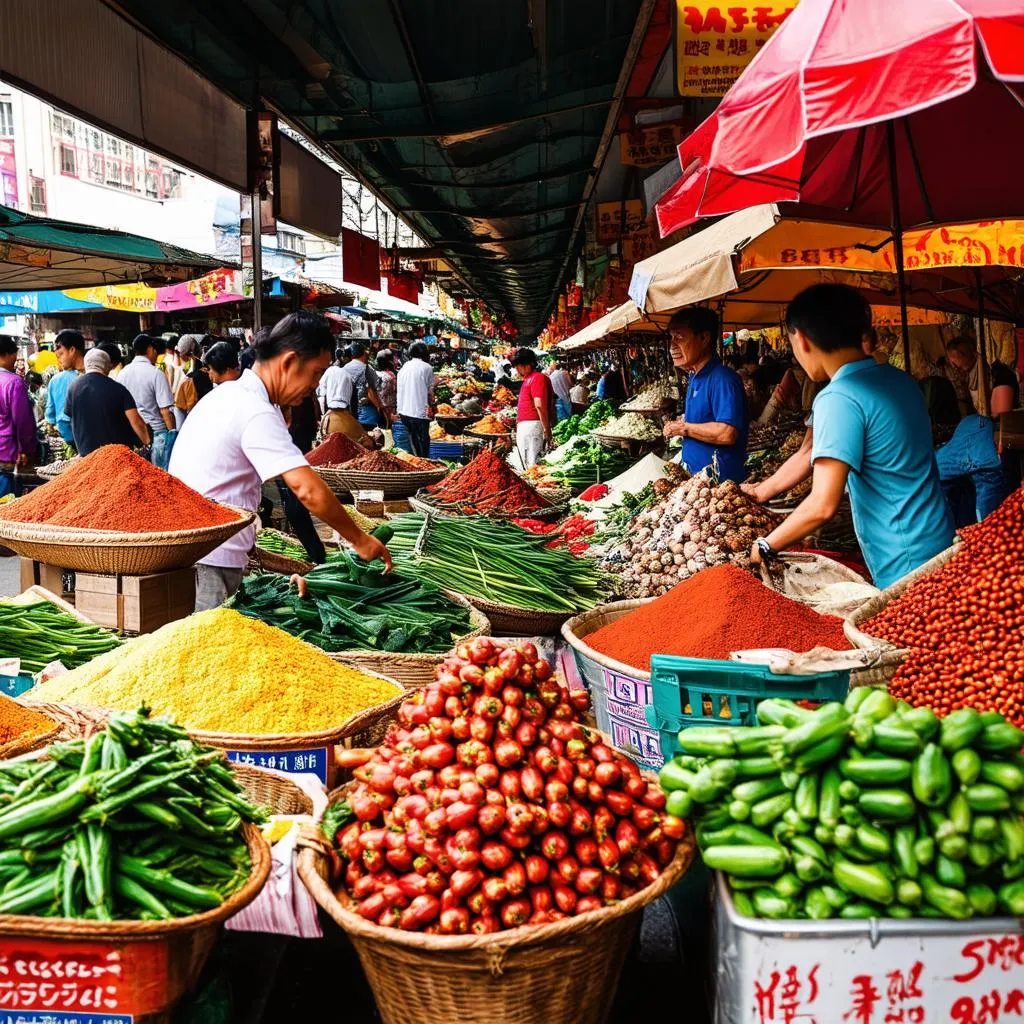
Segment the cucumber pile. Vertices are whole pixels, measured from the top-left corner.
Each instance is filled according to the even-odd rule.
[[[964,919],[997,914],[1024,915],[1024,733],[998,713],[961,709],[940,720],[929,708],[913,708],[882,690],[863,687],[852,690],[845,704],[828,703],[812,711],[786,700],[768,699],[758,705],[758,727],[695,727],[679,733],[680,755],[665,764],[660,776],[670,814],[692,818],[705,864],[726,874],[737,910],[748,916],[778,919],[917,917]]]

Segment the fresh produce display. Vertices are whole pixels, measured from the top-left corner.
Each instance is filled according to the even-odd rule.
[[[112,632],[79,620],[50,602],[40,599],[27,603],[22,599],[12,601],[0,601],[0,659],[17,658],[21,660],[21,671],[31,673],[39,672],[52,662],[59,661],[65,668],[72,669],[84,664],[95,657],[120,646],[121,640]]]
[[[395,560],[395,570],[403,576],[414,577],[456,592],[526,610],[549,611],[577,611],[591,608],[607,599],[612,583],[589,559],[577,557],[565,550],[549,550],[544,536],[532,534],[512,524],[493,521],[483,517],[426,517],[416,512],[397,516],[390,522],[395,531],[389,547]]]
[[[499,384],[494,390],[488,405],[488,409],[492,412],[498,412],[501,408],[515,407],[517,403],[518,397],[515,391],[504,385]]]
[[[606,569],[619,573],[619,589],[624,596],[636,598],[662,595],[678,582],[709,566],[730,562],[744,567],[749,565],[749,552],[756,537],[771,531],[778,518],[745,496],[734,482],[715,483],[708,475],[701,473],[678,484],[665,498],[636,517],[628,539],[605,555],[601,563]],[[674,555],[681,555],[682,561],[676,563]]]
[[[390,701],[396,694],[395,686],[332,660],[328,655],[278,629],[226,608],[200,612],[124,643],[122,647],[33,688],[33,699],[96,708],[126,710],[146,704],[159,713],[168,713],[188,729],[260,735],[316,732],[339,727],[356,713]]]
[[[635,440],[654,441],[660,440],[663,436],[661,428],[657,424],[647,417],[635,412],[627,412],[597,427],[593,432],[604,436]]]
[[[462,411],[447,403],[442,402],[437,406],[435,414],[444,417],[462,417],[463,415]]]
[[[489,414],[472,425],[471,429],[474,433],[483,434],[491,434],[498,435],[510,433],[511,429],[510,425],[506,422],[494,415]]]
[[[550,507],[550,503],[516,474],[513,469],[489,448],[484,448],[469,464],[454,471],[442,480],[427,487],[426,491],[439,505],[471,514],[475,513],[512,516],[530,514]]]
[[[221,752],[194,744],[185,730],[165,719],[149,719],[147,710],[113,715],[105,728],[85,739],[50,745],[46,759],[0,762],[0,885],[0,914],[22,914],[105,921],[131,919],[154,921],[186,916],[217,908],[247,881],[252,863],[241,831],[243,822],[262,823],[265,815],[245,799]]]
[[[335,432],[328,435],[320,444],[307,454],[307,462],[314,467],[325,467],[336,466],[364,455],[368,449],[339,432]]]
[[[686,826],[679,817],[664,813],[665,795],[629,760],[579,724],[587,693],[567,690],[531,643],[505,647],[485,637],[458,648],[438,670],[437,681],[405,700],[381,747],[368,752],[344,798],[325,813],[324,830],[336,843],[341,862],[335,878],[342,899],[359,915],[384,927],[446,935],[483,934],[585,914],[628,897],[655,881],[674,857]]]
[[[308,554],[300,543],[287,535],[273,529],[265,528],[258,531],[256,538],[256,545],[263,550],[299,561],[309,561]]]
[[[678,400],[678,387],[673,381],[663,380],[649,386],[620,406],[620,412],[641,411],[659,411],[666,402]]]
[[[891,692],[915,705],[928,705],[941,716],[966,707],[1002,712],[1012,721],[1024,725],[1024,648],[1021,643],[1024,611],[1024,489],[1017,490],[983,521],[962,531],[960,549],[945,565],[919,580],[880,613],[859,627],[866,633],[911,650],[891,681]]]
[[[660,776],[669,814],[693,818],[705,865],[726,873],[738,911],[749,916],[773,918],[968,918],[1002,913],[1024,916],[1024,771],[1019,753],[1024,735],[1000,714],[963,709],[940,721],[929,708],[912,708],[881,690],[859,686],[843,704],[829,703],[811,711],[785,700],[765,700],[758,706],[758,728],[696,727],[678,734],[682,754],[665,764]]]
[[[15,741],[28,740],[36,736],[42,736],[55,728],[55,722],[45,715],[22,705],[9,697],[0,695],[0,750]]]
[[[368,565],[343,551],[297,580],[298,591],[287,576],[271,573],[254,574],[244,578],[230,605],[237,611],[272,625],[329,652],[370,649],[392,652],[419,653],[444,653],[454,640],[470,632],[469,610],[444,598],[434,586],[395,574],[385,575],[376,565]]]
[[[581,433],[580,426],[582,415],[578,414],[573,414],[554,425],[552,429],[552,437],[557,446],[561,446],[574,437]]]
[[[236,522],[239,514],[206,498],[122,445],[106,445],[97,449],[52,481],[0,507],[0,520],[140,534],[172,530],[190,530]]]
[[[616,409],[613,403],[605,399],[598,399],[589,406],[580,419],[579,428],[579,433],[587,433],[597,430],[616,415]]]
[[[749,572],[729,563],[708,568],[677,584],[664,595],[637,608],[586,637],[587,645],[613,659],[647,672],[652,654],[727,660],[732,651],[781,647],[801,654],[820,646],[842,651],[851,647],[844,634],[842,618],[824,615],[765,586]],[[682,555],[668,556],[676,564]]]
[[[560,523],[548,523],[534,519],[523,518],[511,520],[514,524],[529,532],[548,537],[546,548],[557,549],[565,546],[573,555],[580,555],[587,551],[590,546],[589,538],[596,532],[596,524],[581,514],[577,513],[568,517]]]
[[[467,398],[478,398],[486,395],[491,386],[479,381],[470,373],[458,367],[448,366],[437,371],[435,393],[440,403],[454,403]],[[451,415],[461,415],[461,413],[454,413]]]
[[[617,475],[629,466],[632,460],[623,448],[605,446],[588,437],[576,437],[556,457],[550,456],[543,461],[549,478],[557,484],[575,491],[581,490],[594,483],[607,480]]]

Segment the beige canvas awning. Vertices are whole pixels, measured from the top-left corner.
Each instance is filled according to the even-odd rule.
[[[627,301],[559,343],[556,347],[563,350],[573,350],[588,347],[600,347],[601,343],[607,338],[626,333],[646,332],[661,334],[668,317],[662,316],[653,317],[644,313],[631,301]]]

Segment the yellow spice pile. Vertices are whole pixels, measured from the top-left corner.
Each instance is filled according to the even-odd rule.
[[[154,633],[134,639],[75,670],[53,679],[33,689],[32,699],[98,708],[131,710],[145,703],[156,713],[169,713],[186,728],[215,732],[258,734],[319,732],[339,726],[356,713],[391,700],[401,692],[393,685],[333,661],[325,654],[282,631],[228,609],[214,609],[166,625]]]

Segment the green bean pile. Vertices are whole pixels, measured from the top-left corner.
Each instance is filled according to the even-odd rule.
[[[301,545],[286,535],[270,529],[262,529],[256,535],[256,545],[261,549],[300,561],[308,561],[309,557],[306,551]]]
[[[91,624],[84,623],[45,599],[31,604],[0,602],[0,658],[20,658],[22,671],[33,673],[40,671],[51,662],[58,660],[69,670],[79,667],[99,655],[119,646],[121,641],[114,633]]]
[[[163,920],[214,909],[245,883],[252,866],[241,830],[243,821],[260,822],[265,814],[245,800],[220,751],[196,745],[182,728],[163,718],[149,719],[146,708],[134,713],[115,713],[104,729],[83,740],[50,745],[47,759],[0,762],[0,913],[108,921],[118,919]]]
[[[394,534],[389,544],[398,574],[419,579],[459,593],[526,610],[562,612],[587,610],[605,601],[611,591],[610,580],[590,559],[573,555],[564,549],[547,549],[548,536],[532,534],[515,525],[479,516],[433,517],[425,530],[425,515],[411,512],[391,519]]]

